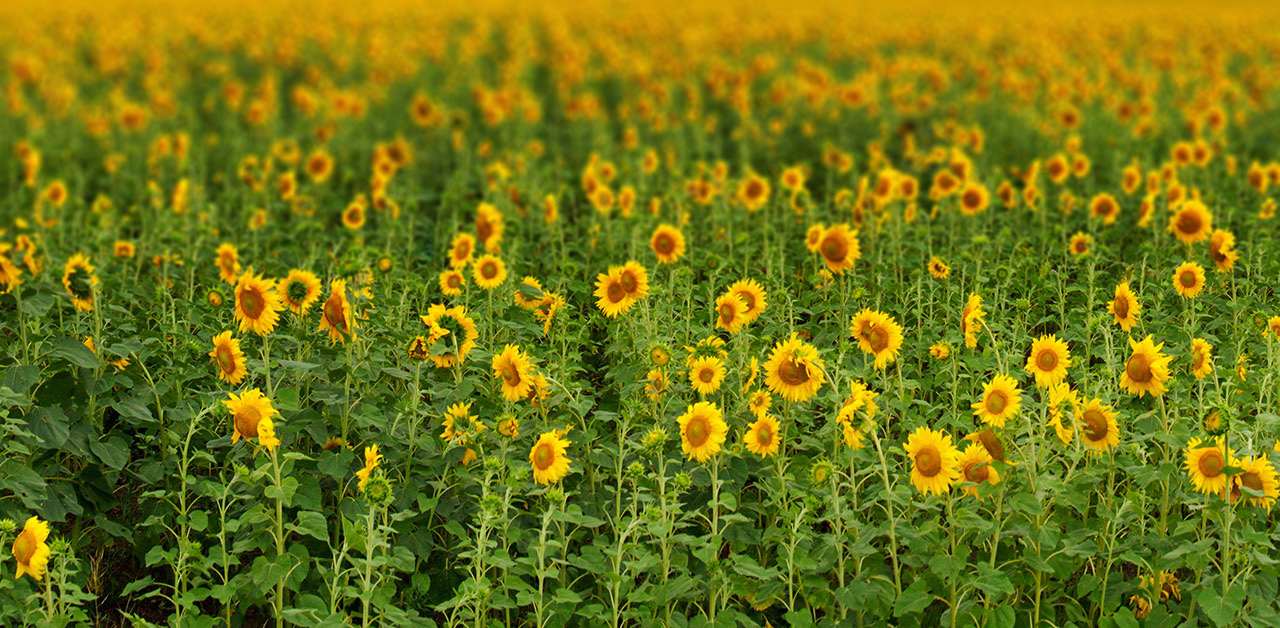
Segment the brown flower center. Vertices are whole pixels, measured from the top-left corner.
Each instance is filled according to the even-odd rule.
[[[247,405],[240,408],[235,415],[234,420],[237,431],[245,438],[257,438],[259,425],[262,416],[260,411],[251,405]]]
[[[847,257],[849,248],[848,244],[842,238],[837,235],[823,237],[820,250],[825,259],[831,262],[841,262]]]
[[[335,294],[329,297],[324,304],[323,309],[325,319],[331,327],[346,332],[346,324],[344,307],[340,295]]]
[[[545,471],[551,468],[555,460],[555,454],[554,447],[549,443],[541,443],[535,448],[533,456],[533,461],[536,468],[541,471]]]
[[[686,436],[689,443],[692,447],[697,448],[702,446],[709,440],[710,434],[710,426],[706,417],[700,416],[693,416],[687,424],[686,429]]]
[[[1121,295],[1117,295],[1113,302],[1113,309],[1116,316],[1122,319],[1127,318],[1129,310],[1129,304],[1127,296]]]
[[[1008,399],[1005,393],[1001,391],[993,391],[987,395],[986,403],[987,409],[990,414],[997,415],[1001,414],[1008,406]]]
[[[633,273],[628,271],[623,273],[620,277],[619,282],[620,286],[626,294],[634,294],[638,289],[638,282]]]
[[[756,430],[756,439],[759,445],[764,446],[770,445],[773,440],[773,433],[770,426],[761,423]]]
[[[917,452],[915,459],[916,469],[923,475],[927,477],[933,477],[939,474],[941,470],[941,458],[939,453],[934,447],[927,447]]]
[[[703,367],[699,372],[698,379],[703,382],[708,383],[712,382],[715,376],[715,370],[709,367]]]
[[[476,226],[478,238],[483,242],[487,242],[493,233],[494,229],[491,223],[487,220],[480,219],[482,220],[477,220]]]
[[[1222,454],[1219,450],[1214,449],[1201,455],[1198,462],[1198,469],[1202,475],[1209,478],[1213,478],[1219,475],[1225,466]]]
[[[516,366],[513,362],[507,361],[501,366],[500,373],[505,385],[511,387],[515,387],[519,385],[521,380],[520,375]]]
[[[791,386],[801,386],[810,380],[806,365],[793,359],[786,359],[779,364],[777,372],[779,379],[785,384]]]
[[[1105,416],[1100,410],[1090,409],[1084,412],[1081,419],[1085,426],[1085,431],[1086,435],[1090,441],[1099,442],[1108,437],[1109,427]]]
[[[718,312],[721,325],[726,326],[730,325],[737,317],[737,309],[730,303],[726,302],[720,306]]]
[[[1181,234],[1188,235],[1192,235],[1198,233],[1201,229],[1202,225],[1202,221],[1199,215],[1193,210],[1186,210],[1179,214],[1176,224],[1176,228]]]
[[[498,275],[496,263],[487,262],[481,265],[480,271],[483,278],[488,279],[493,279]]]
[[[1037,357],[1036,363],[1039,369],[1046,372],[1053,371],[1058,366],[1058,358],[1056,354],[1053,350],[1046,349],[1041,351]]]
[[[229,375],[235,371],[235,363],[232,350],[230,344],[223,344],[218,346],[216,353],[216,357],[219,368],[225,373]]]
[[[23,530],[17,537],[12,548],[14,556],[17,562],[22,565],[28,565],[33,557],[38,546],[34,537],[30,532]]]
[[[1149,360],[1144,354],[1134,354],[1129,360],[1126,365],[1126,372],[1131,381],[1138,383],[1145,383],[1151,381],[1153,377]]]
[[[675,243],[673,237],[666,233],[660,233],[654,240],[654,248],[656,252],[662,255],[671,255],[675,249]]]
[[[981,483],[988,480],[989,474],[989,463],[979,466],[980,462],[974,462],[965,466],[964,471],[965,480],[976,483]]]
[[[1179,281],[1184,288],[1193,288],[1197,282],[1194,271],[1186,270],[1179,275]]]
[[[606,294],[608,300],[612,303],[618,303],[622,301],[626,298],[626,292],[619,281],[610,281],[607,287]]]
[[[259,288],[251,287],[241,291],[240,296],[242,310],[246,318],[255,320],[262,315],[266,307],[265,299]]]
[[[972,209],[975,209],[981,205],[981,194],[976,190],[968,190],[963,194],[962,201],[965,207]]]

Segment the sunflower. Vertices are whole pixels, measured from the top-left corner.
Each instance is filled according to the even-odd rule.
[[[1082,232],[1077,232],[1070,238],[1069,245],[1069,250],[1074,256],[1078,257],[1089,253],[1089,248],[1093,241],[1093,237]]]
[[[358,490],[363,492],[369,479],[373,472],[379,465],[383,457],[379,452],[378,444],[374,444],[366,447],[364,452],[365,460],[363,468],[357,471],[358,483]]]
[[[308,157],[303,167],[313,182],[318,183],[324,183],[330,175],[333,169],[334,161],[327,151],[323,149],[315,149]]]
[[[1113,322],[1121,327],[1123,331],[1129,332],[1136,325],[1142,308],[1140,303],[1130,288],[1126,280],[1116,286],[1113,300],[1107,304],[1107,311],[1114,316]]]
[[[1174,287],[1179,295],[1190,298],[1196,298],[1202,291],[1205,284],[1205,278],[1204,269],[1197,263],[1188,261],[1183,263],[1176,269],[1172,279]]]
[[[1269,330],[1270,336],[1271,336],[1280,341],[1280,316],[1271,316],[1267,322],[1267,331],[1263,332],[1266,336]]]
[[[453,238],[450,245],[450,266],[456,269],[464,267],[471,262],[474,256],[475,246],[475,239],[470,233],[458,233]]]
[[[21,276],[23,271],[12,262],[7,254],[9,249],[9,245],[5,243],[0,243],[0,294],[9,294],[16,287],[22,284]]]
[[[982,299],[979,295],[971,293],[965,306],[962,311],[961,322],[961,330],[964,336],[966,348],[977,348],[977,334],[982,330],[986,313],[982,306]]]
[[[500,244],[504,231],[504,218],[502,212],[489,203],[481,203],[478,207],[475,222],[477,236],[487,252],[496,254],[500,249]]]
[[[361,229],[366,223],[367,219],[366,208],[363,202],[359,201],[354,201],[341,213],[341,220],[345,228],[353,231]]]
[[[749,324],[755,321],[766,309],[766,293],[762,286],[753,279],[744,279],[736,282],[729,287],[728,292],[742,300],[746,307],[744,314],[745,319],[744,323]]]
[[[823,231],[817,243],[817,251],[830,271],[837,274],[842,274],[847,270],[853,268],[854,264],[861,256],[861,250],[856,229],[851,231],[848,225],[841,223],[833,226]]]
[[[525,309],[534,309],[540,304],[545,294],[544,290],[540,282],[536,278],[529,276],[525,276],[517,286],[513,294],[514,303]]]
[[[266,336],[276,328],[279,320],[279,314],[285,307],[275,281],[266,279],[254,273],[251,267],[238,277],[238,282],[234,291],[235,301],[234,318],[238,321],[240,333],[251,331],[260,336]]]
[[[747,307],[744,301],[733,293],[727,293],[718,297],[715,305],[716,315],[716,327],[727,331],[731,334],[736,334],[746,322],[745,317]]]
[[[703,463],[718,453],[726,439],[728,428],[722,417],[721,409],[713,402],[698,402],[688,406],[685,413],[678,417],[678,421],[682,443],[682,451],[687,457]]]
[[[93,311],[95,299],[95,288],[99,283],[99,279],[94,273],[95,269],[88,257],[77,253],[66,262],[62,282],[69,295],[76,311]]]
[[[494,356],[492,362],[492,368],[495,378],[501,380],[501,391],[505,401],[517,401],[528,396],[534,385],[531,360],[517,345],[507,344],[501,353]]]
[[[799,339],[796,333],[792,333],[788,340],[777,342],[764,366],[766,374],[766,384],[771,391],[792,402],[802,402],[814,396],[825,380],[824,363],[819,359],[817,349]]]
[[[691,386],[699,395],[707,395],[715,393],[721,386],[727,371],[723,360],[715,356],[696,357],[689,366],[688,375]]]
[[[645,392],[650,400],[657,400],[667,391],[669,384],[667,376],[665,371],[661,369],[652,369],[647,372],[645,383]]]
[[[1120,207],[1114,196],[1108,193],[1101,193],[1094,196],[1091,200],[1089,206],[1091,216],[1096,217],[1102,217],[1104,225],[1110,225],[1116,222],[1118,216],[1120,211]]]
[[[427,314],[419,317],[428,329],[440,327],[449,331],[446,342],[454,345],[463,361],[475,347],[479,335],[474,321],[466,315],[466,310],[461,306],[447,308],[441,304],[434,304],[429,307]],[[459,358],[454,351],[433,352],[430,357],[437,368],[451,368]],[[433,348],[437,340],[429,340]]]
[[[562,432],[553,430],[542,434],[532,448],[530,454],[530,463],[532,467],[534,480],[539,484],[547,485],[558,482],[568,474],[571,461],[567,456],[567,450],[570,442],[564,438]]]
[[[941,495],[949,491],[952,485],[960,479],[961,473],[958,464],[959,451],[953,446],[950,436],[940,431],[935,431],[922,426],[909,435],[908,440],[904,445],[905,452],[912,459],[911,482],[920,493]]]
[[[332,279],[330,286],[330,293],[323,305],[318,330],[323,331],[327,330],[332,344],[340,340],[345,343],[347,338],[352,335],[351,325],[352,321],[351,306],[347,296],[346,279]]]
[[[770,409],[772,402],[772,397],[768,391],[762,390],[756,390],[749,395],[748,402],[749,409],[754,415],[759,416],[765,413]]]
[[[1228,474],[1224,472],[1229,463],[1234,467],[1234,451],[1228,451],[1223,442],[1222,438],[1218,437],[1202,447],[1200,438],[1192,438],[1185,450],[1185,460],[1184,467],[1187,471],[1196,490],[1207,495],[1226,496],[1225,492],[1231,482]]]
[[[1129,393],[1142,397],[1149,392],[1153,396],[1160,396],[1165,390],[1164,384],[1170,377],[1168,365],[1172,357],[1159,352],[1164,344],[1155,345],[1151,336],[1149,335],[1140,342],[1128,339],[1133,353],[1126,363],[1120,383]]]
[[[1197,200],[1192,199],[1183,203],[1170,219],[1168,231],[1175,234],[1183,243],[1190,245],[1209,238],[1212,227],[1212,215],[1204,204]]]
[[[817,253],[819,249],[819,245],[826,230],[825,224],[818,223],[809,227],[806,233],[806,248],[812,253]]]
[[[741,182],[738,190],[737,198],[748,211],[753,212],[759,210],[768,202],[771,193],[769,182],[765,179],[755,174],[751,174]]]
[[[956,463],[960,470],[962,479],[967,484],[962,487],[965,494],[972,496],[978,496],[978,485],[985,482],[993,486],[1000,482],[1000,476],[994,465],[994,460],[983,445],[979,443],[970,443],[958,458]]]
[[[559,217],[559,208],[557,198],[553,195],[549,194],[544,197],[542,205],[543,215],[544,219],[547,224],[555,223]]]
[[[473,280],[478,287],[487,290],[491,290],[499,286],[505,281],[507,274],[505,263],[499,258],[487,253],[476,260],[473,270]]]
[[[597,298],[597,306],[608,318],[613,318],[627,311],[635,303],[634,299],[629,298],[621,283],[621,267],[611,266],[607,273],[600,273],[595,284],[596,288],[594,294]]]
[[[902,327],[890,316],[884,313],[868,309],[864,309],[852,318],[849,330],[853,338],[857,340],[860,348],[863,352],[874,356],[874,369],[882,370],[895,361],[903,342]]]
[[[1016,415],[1021,406],[1021,391],[1014,379],[1006,375],[997,375],[990,382],[983,384],[983,394],[981,400],[972,404],[975,416],[984,422],[998,428],[1004,427],[1006,421]]]
[[[1280,477],[1272,464],[1266,456],[1258,456],[1235,460],[1232,464],[1242,470],[1232,478],[1232,488],[1230,496],[1233,501],[1245,496],[1254,506],[1264,508],[1269,512],[1272,506],[1280,496]],[[1261,496],[1255,496],[1244,493],[1243,487],[1262,494]]]
[[[1034,375],[1038,387],[1047,388],[1061,381],[1066,377],[1068,368],[1071,364],[1070,353],[1067,343],[1056,338],[1056,334],[1037,338],[1033,343],[1025,367],[1026,371]]]
[[[1080,429],[1080,433],[1083,443],[1098,453],[1102,453],[1117,446],[1119,441],[1118,425],[1116,419],[1117,413],[1109,406],[1103,405],[1100,399],[1094,398],[1083,404],[1075,413],[1075,419]]]
[[[127,241],[119,240],[115,242],[113,249],[113,255],[117,258],[133,258],[136,253],[136,248],[134,244]]]
[[[754,422],[749,425],[743,436],[743,444],[749,452],[761,456],[762,459],[777,453],[780,447],[780,426],[778,420],[766,413],[760,413]]]
[[[1192,365],[1192,373],[1198,381],[1213,373],[1212,354],[1214,347],[1207,341],[1201,338],[1194,338],[1192,341],[1192,353],[1191,357]]]
[[[663,223],[654,230],[650,240],[650,246],[659,262],[665,264],[675,263],[686,252],[686,241],[681,231],[675,226]]]
[[[1213,232],[1210,241],[1210,254],[1219,272],[1229,272],[1233,267],[1235,262],[1239,259],[1239,255],[1234,249],[1236,241],[1234,236],[1230,231],[1219,229]]]
[[[11,550],[17,564],[16,578],[21,578],[24,574],[29,575],[37,581],[41,581],[46,573],[50,554],[50,548],[47,542],[50,533],[48,522],[42,521],[36,516],[32,516],[25,523],[23,528],[16,537]]]
[[[461,271],[451,268],[441,272],[438,280],[441,291],[447,296],[460,296],[462,293],[462,288],[466,286],[465,277]]]
[[[238,252],[235,246],[229,243],[223,243],[218,248],[216,252],[216,263],[219,269],[219,275],[221,280],[228,284],[236,284],[241,267],[239,260]]]
[[[550,328],[556,314],[565,304],[565,299],[559,294],[552,292],[547,292],[534,309],[534,318],[543,320],[543,329],[544,335],[549,334]]]
[[[321,290],[320,280],[313,272],[293,268],[279,285],[278,289],[287,308],[295,314],[302,316],[306,315],[311,305],[317,300]]]
[[[470,414],[471,403],[456,403],[447,407],[443,416],[443,431],[440,436],[445,442],[465,445],[468,441],[460,436],[466,430],[467,426],[474,425],[478,430],[483,429],[483,424],[479,423],[476,416]]]
[[[945,280],[950,276],[951,269],[944,261],[937,257],[932,257],[928,263],[927,267],[929,272],[935,279],[941,280]]]
[[[973,216],[984,211],[988,208],[990,199],[988,189],[980,183],[974,181],[970,181],[965,184],[960,194],[959,206],[962,214],[969,216]]]
[[[233,428],[232,443],[237,442],[241,439],[258,439],[260,445],[268,449],[275,449],[280,443],[275,434],[272,417],[279,414],[274,408],[270,400],[263,395],[259,389],[255,388],[240,395],[229,393],[229,398],[222,402],[233,415]]]
[[[239,384],[247,374],[246,362],[238,340],[231,337],[231,331],[226,331],[213,338],[214,348],[208,355],[218,367],[218,378],[232,385]]]
[[[649,290],[649,283],[645,267],[634,261],[628,261],[621,268],[619,274],[619,283],[626,296],[634,301],[645,298]]]
[[[430,355],[430,345],[428,339],[422,336],[416,336],[410,341],[407,353],[410,359],[417,360],[426,360]]]

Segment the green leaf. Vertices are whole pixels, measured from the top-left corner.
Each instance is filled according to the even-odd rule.
[[[97,368],[101,364],[97,356],[82,342],[66,336],[52,341],[53,348],[51,355],[62,358],[75,365],[84,368]]]
[[[930,605],[933,599],[929,589],[929,585],[926,578],[920,577],[899,595],[894,605],[894,616],[900,618],[907,615],[921,612]]]
[[[1245,589],[1241,587],[1230,588],[1225,597],[1220,594],[1216,587],[1206,587],[1197,595],[1197,600],[1207,617],[1218,627],[1230,625],[1242,608],[1245,600]]]
[[[329,541],[329,533],[326,520],[323,514],[313,511],[300,511],[297,516],[297,522],[295,529],[299,532],[325,542]]]

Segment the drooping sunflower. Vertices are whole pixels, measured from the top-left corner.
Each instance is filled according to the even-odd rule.
[[[962,487],[965,495],[978,496],[978,485],[985,483],[996,486],[1000,481],[999,471],[994,466],[994,460],[981,443],[970,443],[956,461],[961,473],[964,483],[973,483]]]
[[[1038,388],[1048,388],[1064,379],[1071,364],[1069,348],[1066,342],[1056,338],[1056,335],[1039,336],[1033,343],[1025,367],[1026,371],[1034,375]]]
[[[765,310],[767,306],[766,299],[766,293],[762,286],[753,279],[744,279],[736,282],[729,287],[728,292],[742,300],[746,307],[744,314],[746,325],[754,322]]]
[[[251,331],[260,336],[265,336],[273,332],[279,321],[279,314],[285,307],[275,281],[266,279],[260,275],[254,273],[251,266],[239,278],[234,292],[235,300],[234,318],[239,324],[240,333]]]
[[[99,283],[99,279],[94,272],[95,270],[88,257],[77,253],[66,262],[62,282],[76,310],[88,312],[94,309],[96,287]]]
[[[936,279],[941,280],[945,280],[950,276],[951,269],[943,260],[937,257],[932,257],[928,264],[928,272]]]
[[[278,288],[285,304],[292,313],[301,316],[305,316],[311,306],[319,297],[321,290],[320,280],[313,272],[293,268],[280,283]]]
[[[461,271],[451,268],[441,272],[438,280],[441,291],[447,296],[460,296],[465,285],[465,277]]]
[[[272,418],[279,414],[274,408],[270,399],[266,398],[259,389],[255,388],[238,395],[232,392],[223,403],[233,415],[233,431],[232,442],[236,443],[241,439],[257,439],[261,445],[269,450],[279,446],[280,442],[276,437]]]
[[[365,458],[364,465],[361,469],[357,471],[358,483],[358,490],[364,492],[367,483],[373,472],[381,463],[383,457],[379,452],[378,444],[373,444],[366,447],[364,453]]]
[[[1165,390],[1165,383],[1170,377],[1168,365],[1172,358],[1160,352],[1163,343],[1156,346],[1151,335],[1149,335],[1139,343],[1131,338],[1128,340],[1132,350],[1131,356],[1127,361],[1119,384],[1130,393],[1142,397],[1148,393],[1154,396],[1161,396]]]
[[[952,485],[960,479],[961,473],[958,463],[959,453],[952,443],[950,435],[921,426],[909,435],[908,440],[904,445],[905,452],[912,459],[911,483],[920,493],[941,495],[949,491]]]
[[[219,275],[221,280],[225,283],[234,285],[237,281],[241,267],[237,249],[232,243],[222,243],[218,248],[216,252],[217,257],[216,262],[219,269]]]
[[[1128,280],[1116,285],[1113,300],[1107,304],[1107,311],[1114,316],[1114,323],[1120,326],[1123,331],[1129,332],[1137,324],[1141,309],[1141,305],[1129,286]]]
[[[17,564],[16,578],[20,578],[24,575],[28,575],[37,581],[41,581],[47,572],[47,566],[50,556],[50,548],[47,542],[50,533],[48,522],[42,521],[36,516],[32,516],[25,523],[23,528],[16,537],[11,550]]]
[[[450,368],[460,359],[464,360],[475,347],[479,334],[473,319],[467,316],[465,308],[459,305],[449,308],[442,304],[433,304],[428,309],[428,313],[419,317],[428,329],[440,327],[450,332],[438,340],[429,340],[432,347],[438,342],[443,342],[456,348],[456,353],[452,350],[433,353],[430,357],[437,368]]]
[[[1173,276],[1172,282],[1179,295],[1190,298],[1195,298],[1201,293],[1205,285],[1205,278],[1204,269],[1195,262],[1187,261],[1179,265]]]
[[[1117,414],[1111,406],[1103,405],[1100,399],[1094,398],[1085,403],[1075,412],[1075,418],[1080,430],[1082,442],[1097,453],[1102,453],[1119,445],[1119,437],[1118,425],[1116,420]]]
[[[1191,245],[1209,238],[1212,228],[1213,216],[1202,202],[1193,199],[1183,202],[1180,208],[1171,216],[1168,231],[1175,234],[1183,243]]]
[[[231,337],[231,331],[226,331],[213,338],[214,349],[208,354],[218,368],[218,378],[232,385],[238,384],[243,380],[247,373],[246,363],[238,340]]]
[[[1207,340],[1200,338],[1193,338],[1192,343],[1191,361],[1192,363],[1192,374],[1198,381],[1213,373],[1212,353],[1214,348]]]
[[[780,447],[780,426],[778,420],[766,413],[760,413],[754,422],[749,425],[743,436],[743,442],[746,449],[751,453],[759,455],[762,459],[777,453]]]
[[[830,271],[837,274],[842,274],[853,267],[855,262],[861,257],[861,250],[857,230],[851,230],[847,224],[841,223],[824,230],[817,243],[817,251]]]
[[[1207,495],[1227,496],[1226,491],[1230,482],[1228,474],[1224,472],[1229,463],[1234,463],[1234,450],[1229,452],[1220,436],[1203,444],[1201,438],[1191,438],[1184,452],[1185,458],[1184,466],[1196,490]]]
[[[850,333],[857,341],[861,350],[874,357],[874,369],[881,370],[886,369],[888,364],[895,361],[903,342],[902,326],[887,314],[865,308],[851,319]]]
[[[714,402],[698,402],[688,406],[686,412],[677,418],[682,442],[682,451],[688,458],[701,462],[705,462],[720,451],[726,439],[728,428],[722,417],[722,411]]]
[[[667,391],[669,383],[665,370],[660,369],[652,369],[647,372],[645,383],[645,390],[646,394],[650,400],[658,400]]]
[[[347,296],[346,279],[333,279],[330,284],[330,293],[322,307],[318,330],[327,331],[332,344],[341,340],[345,345],[348,337],[352,335],[352,317],[351,306]]]
[[[981,399],[971,405],[976,417],[986,423],[998,428],[1003,428],[1006,421],[1016,415],[1021,406],[1021,391],[1014,379],[1006,375],[997,375],[989,382],[983,384],[983,394]]]
[[[977,348],[977,335],[982,330],[986,313],[982,306],[982,298],[975,293],[971,293],[965,306],[962,311],[961,322],[961,331],[964,336],[966,348]]]
[[[803,402],[814,396],[825,380],[824,363],[818,356],[817,349],[800,339],[796,333],[792,333],[788,340],[777,342],[768,360],[765,364],[766,384],[771,391],[792,402]]]
[[[450,245],[450,266],[455,269],[463,268],[473,260],[475,248],[475,239],[470,233],[457,233],[453,238]]]
[[[1074,256],[1078,257],[1089,253],[1093,238],[1089,235],[1082,232],[1077,232],[1069,239],[1069,250]]]
[[[506,265],[501,259],[491,254],[486,254],[476,260],[473,270],[473,281],[479,287],[486,290],[493,290],[502,284],[507,276]]]
[[[1236,500],[1242,497],[1246,498],[1252,505],[1266,509],[1268,513],[1280,496],[1280,476],[1266,455],[1234,460],[1233,464],[1242,470],[1232,478],[1232,489],[1230,495],[1232,500]],[[1255,496],[1245,493],[1244,488],[1261,493],[1261,496]]]
[[[716,328],[725,330],[732,334],[736,334],[746,322],[745,314],[747,307],[743,300],[731,292],[718,297],[715,305],[716,317]]]
[[[650,240],[650,246],[661,265],[675,263],[686,252],[686,242],[683,234],[677,227],[665,223],[659,225],[654,231]]]
[[[478,207],[475,222],[477,237],[488,253],[499,253],[501,240],[504,232],[504,216],[499,209],[488,203],[481,203]]]
[[[494,356],[492,362],[492,368],[495,379],[501,380],[501,392],[505,401],[518,401],[528,395],[534,386],[531,360],[517,345],[507,344],[501,353]]]
[[[553,430],[542,434],[532,448],[530,454],[530,460],[534,479],[538,484],[547,485],[558,482],[566,476],[569,471],[571,460],[567,456],[567,450],[570,442],[564,438],[562,432]]]
[[[715,393],[721,386],[726,375],[727,371],[724,361],[716,356],[695,357],[689,366],[688,375],[691,386],[697,393],[704,396]]]
[[[1236,240],[1234,234],[1227,230],[1219,229],[1213,232],[1210,241],[1210,254],[1219,272],[1229,272],[1239,258],[1239,253],[1235,251]]]

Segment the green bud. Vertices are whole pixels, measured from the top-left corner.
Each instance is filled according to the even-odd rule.
[[[691,477],[685,472],[680,472],[675,476],[674,481],[677,489],[681,491],[687,491],[691,486]]]

